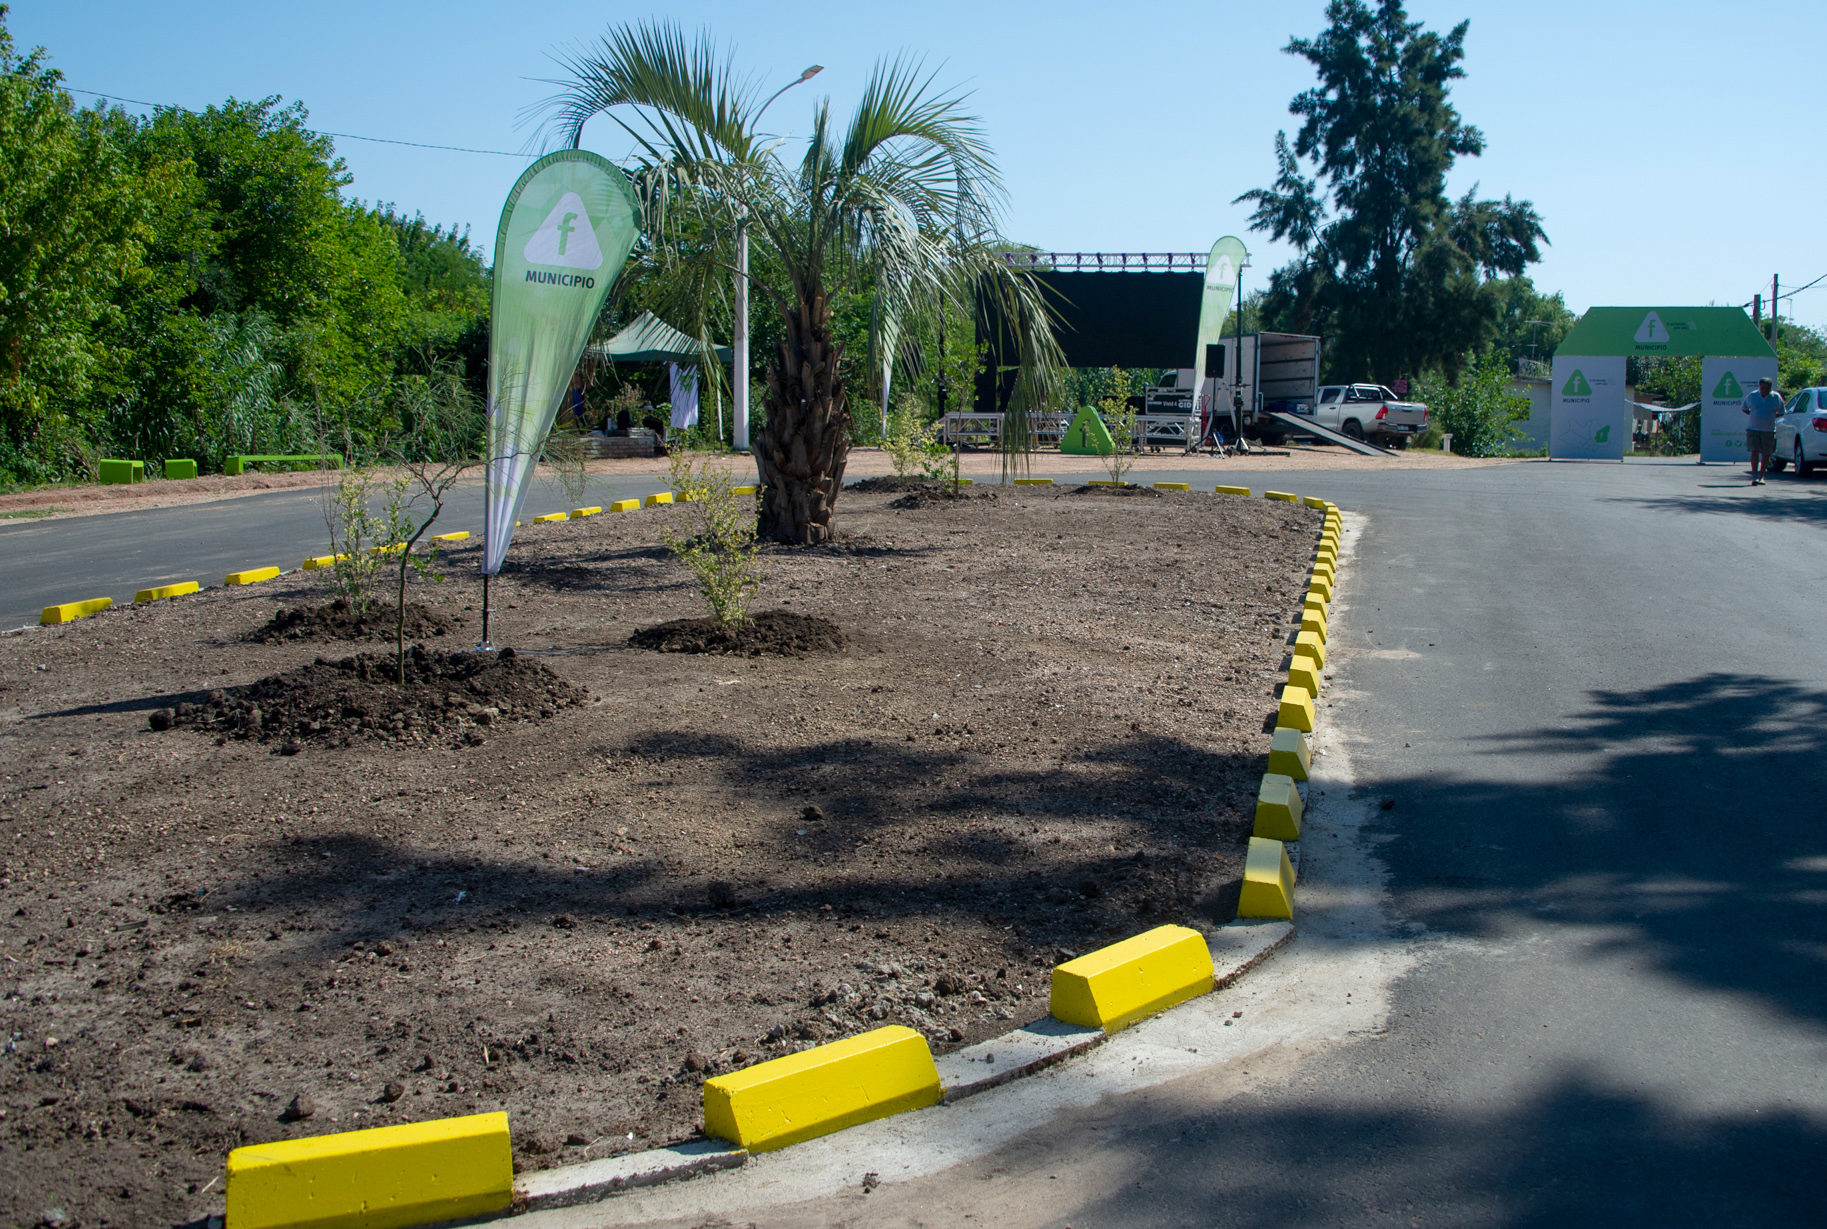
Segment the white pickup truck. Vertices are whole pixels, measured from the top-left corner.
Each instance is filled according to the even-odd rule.
[[[1405,448],[1410,438],[1427,428],[1427,408],[1424,404],[1399,400],[1391,390],[1379,384],[1360,384],[1320,386],[1313,414],[1315,421],[1353,438],[1388,447]]]

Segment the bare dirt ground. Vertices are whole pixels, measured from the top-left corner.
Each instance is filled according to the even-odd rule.
[[[221,1213],[223,1155],[243,1143],[506,1108],[520,1165],[541,1167],[688,1136],[698,1129],[703,1076],[892,1021],[915,1026],[942,1049],[1044,1016],[1050,964],[1168,920],[1207,928],[1231,918],[1280,672],[1299,611],[1320,514],[1284,503],[1195,494],[1131,497],[1025,488],[898,509],[893,491],[846,494],[833,547],[770,552],[759,607],[824,618],[843,630],[843,648],[780,656],[720,656],[630,648],[632,632],[703,611],[687,576],[658,543],[676,508],[522,528],[495,592],[495,642],[519,651],[483,673],[561,680],[562,698],[438,704],[429,725],[397,712],[387,669],[351,666],[333,684],[371,679],[317,734],[253,717],[257,683],[386,644],[249,639],[279,609],[327,601],[322,582],[299,573],[249,590],[219,590],[0,640],[0,1173],[0,1219],[8,1224],[165,1225]],[[457,625],[427,650],[456,650],[477,635],[478,587],[460,550],[445,584],[415,583],[412,598]]]
[[[0,515],[62,518],[206,502],[277,489],[309,488],[336,481],[334,470],[293,473],[253,473],[232,477],[210,475],[191,480],[154,480],[132,485],[58,485],[0,494]],[[1216,483],[1228,472],[1345,470],[1398,468],[1407,470],[1454,469],[1530,462],[1526,459],[1473,459],[1427,450],[1406,450],[1391,458],[1361,456],[1338,447],[1285,445],[1269,452],[1230,458],[1185,455],[1170,451],[1139,454],[1137,469],[1211,473]],[[1097,458],[1042,451],[1032,454],[1017,476],[1045,476],[1100,471]],[[666,458],[594,460],[586,466],[595,479],[667,475]],[[960,473],[978,482],[999,481],[1003,472],[1002,455],[988,450],[968,450],[961,454]],[[892,460],[879,448],[852,448],[846,471],[846,479],[893,474]],[[745,458],[730,457],[729,462],[745,477],[753,478],[753,465]]]

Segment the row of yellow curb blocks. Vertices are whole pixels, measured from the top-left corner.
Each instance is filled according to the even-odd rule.
[[[1328,611],[1341,519],[1335,505],[1309,497],[1301,503],[1324,510],[1325,521],[1316,555],[1313,578],[1303,607],[1301,627],[1296,637],[1288,681],[1282,693],[1267,769],[1261,782],[1240,899],[1239,916],[1291,918],[1295,874],[1283,842],[1300,839],[1303,808],[1297,782],[1308,779],[1312,759],[1307,736],[1314,729],[1314,707],[1324,666]]]
[[[512,1160],[507,1115],[494,1113],[238,1148],[227,1157],[227,1225],[234,1229],[373,1227],[383,1229],[486,1215],[512,1203]],[[773,1150],[943,1100],[943,1088],[926,1038],[909,1028],[895,1024],[713,1078],[703,1084],[705,1132],[753,1152]],[[1214,989],[1214,970],[1207,940],[1195,930],[1169,924],[1061,964],[1053,972],[1050,1014],[1065,1023],[1112,1032]]]
[[[41,615],[41,625],[54,625],[73,621],[113,608],[112,599],[106,597],[45,607]],[[190,581],[139,590],[134,599],[136,604],[199,593],[201,588],[199,582]],[[278,567],[266,567],[235,572],[225,576],[224,583],[231,586],[246,586],[275,578],[282,573]],[[303,570],[328,569],[345,556],[326,555],[306,559],[301,566]],[[434,536],[436,541],[460,541],[470,538],[468,530]],[[404,547],[373,547],[371,554],[395,554]]]

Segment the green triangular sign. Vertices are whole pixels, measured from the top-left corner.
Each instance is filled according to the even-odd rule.
[[[1563,388],[1562,395],[1571,397],[1592,396],[1592,391],[1590,384],[1579,369],[1575,369]]]
[[[1741,399],[1744,395],[1742,388],[1731,371],[1725,371],[1718,382],[1712,394],[1715,399]]]
[[[1062,453],[1081,455],[1109,455],[1114,451],[1115,445],[1102,419],[1092,407],[1087,406],[1080,409],[1061,438],[1060,449]]]

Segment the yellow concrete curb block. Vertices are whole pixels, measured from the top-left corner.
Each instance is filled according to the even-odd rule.
[[[1027,485],[1031,486],[1046,485],[1053,485],[1053,479],[1049,478],[1029,478],[1023,479],[1019,478],[1013,480],[1014,485]]]
[[[741,486],[732,488],[732,494],[741,495],[757,495],[761,489],[757,486],[750,486]]]
[[[1300,630],[1305,631],[1311,631],[1318,635],[1323,644],[1327,639],[1327,621],[1323,610],[1317,613],[1310,608],[1303,612]]]
[[[1209,946],[1198,932],[1178,925],[1165,925],[1061,964],[1053,970],[1049,1014],[1062,1022],[1112,1032],[1213,989],[1214,971]]]
[[[1191,491],[1191,484],[1180,482],[1164,482],[1155,482],[1153,485],[1154,489],[1161,490]]]
[[[1214,494],[1223,494],[1238,495],[1248,497],[1252,495],[1251,488],[1241,486],[1219,485],[1214,488]]]
[[[1330,582],[1335,579],[1335,565],[1321,561],[1315,563],[1311,573],[1311,578],[1322,578]]]
[[[1238,918],[1275,918],[1293,920],[1292,893],[1295,886],[1295,874],[1282,841],[1252,836],[1249,841],[1238,911]]]
[[[641,507],[639,499],[627,499],[612,502],[608,509],[613,513],[623,513],[637,510]]]
[[[772,1150],[886,1116],[939,1103],[943,1095],[938,1073],[925,1037],[911,1028],[892,1025],[712,1078],[703,1083],[705,1134],[728,1140],[751,1151]]]
[[[336,562],[348,559],[349,555],[325,555],[306,559],[301,566],[301,570],[318,570],[332,568]]]
[[[1299,502],[1299,498],[1296,494],[1284,492],[1272,491],[1265,491],[1264,498],[1268,500],[1273,500],[1297,503]]]
[[[1313,695],[1304,688],[1290,684],[1284,686],[1278,711],[1277,724],[1291,727],[1311,734],[1314,724]]]
[[[480,1216],[507,1209],[513,1201],[513,1166],[507,1114],[498,1112],[240,1147],[227,1157],[226,1223],[237,1229],[387,1229]]]
[[[1321,597],[1329,603],[1333,593],[1333,585],[1329,578],[1316,576],[1310,579],[1309,594]]]
[[[462,541],[469,539],[470,535],[469,531],[458,531],[434,536],[433,541],[449,542]]]
[[[98,613],[111,608],[113,604],[111,596],[44,607],[41,616],[41,625],[53,625],[66,623]]]
[[[651,507],[664,504],[670,506],[674,501],[671,491],[647,495],[642,507]]]
[[[251,585],[275,578],[281,574],[279,567],[269,566],[230,573],[225,576],[225,584],[231,586],[240,586]]]
[[[602,508],[598,505],[571,509],[567,515],[569,519],[582,519],[602,512]]]
[[[1327,612],[1329,605],[1328,599],[1314,593],[1310,590],[1303,604],[1303,611],[1315,611],[1324,616]]]
[[[1323,511],[1327,506],[1327,501],[1319,497],[1305,497],[1301,502],[1307,507]]]
[[[377,556],[396,555],[406,550],[408,543],[396,543],[391,545],[372,547],[369,553]]]
[[[1281,841],[1299,840],[1302,815],[1302,803],[1293,777],[1268,772],[1262,779],[1255,814],[1253,835]]]
[[[1321,676],[1319,664],[1309,655],[1303,653],[1294,657],[1288,673],[1288,683],[1305,691],[1311,696],[1316,696],[1319,692]]]
[[[136,594],[135,603],[150,602],[200,592],[199,582],[191,581],[140,590]]]
[[[1304,652],[1312,656],[1323,669],[1326,661],[1324,641],[1316,634],[1307,631],[1303,631],[1297,634],[1293,647],[1294,654],[1298,655]]]
[[[1309,777],[1311,761],[1310,745],[1305,733],[1292,728],[1278,726],[1273,733],[1267,771],[1299,780],[1305,780]]]
[[[568,513],[554,513],[534,517],[533,524],[539,524],[561,522],[565,521],[569,519]]]

